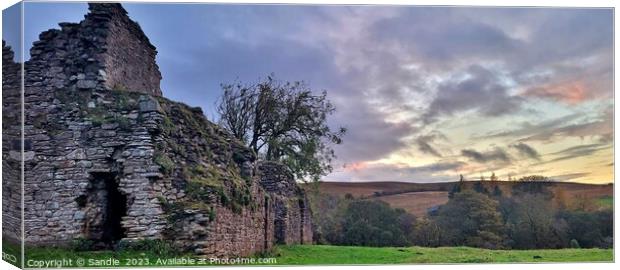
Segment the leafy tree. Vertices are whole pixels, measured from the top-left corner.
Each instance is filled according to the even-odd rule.
[[[441,241],[441,230],[437,224],[433,219],[424,218],[416,222],[415,227],[415,231],[413,239],[413,243],[418,246],[432,247],[436,247],[440,245]]]
[[[374,200],[358,200],[350,203],[344,215],[342,226],[342,244],[349,245],[374,246],[405,246],[411,243],[409,238],[412,234],[413,224],[415,218],[401,209],[396,209],[392,208],[385,202]]]
[[[223,94],[217,105],[217,110],[220,124],[235,137],[245,143],[258,154],[261,159],[281,162],[288,166],[298,178],[318,180],[322,176],[332,171],[331,162],[336,155],[330,145],[342,143],[342,137],[347,130],[342,127],[335,131],[327,125],[327,117],[335,112],[335,108],[328,99],[325,91],[318,95],[313,93],[304,82],[282,82],[275,79],[272,74],[265,80],[255,84],[245,85],[240,83],[222,84]]]
[[[315,242],[321,244],[337,244],[342,242],[342,223],[345,212],[351,200],[343,199],[341,197],[317,192],[310,192],[308,193],[312,211],[313,237]],[[314,186],[316,183],[312,183]]]
[[[526,176],[521,178],[513,185],[512,190],[512,195],[518,196],[529,193],[530,194],[539,194],[544,196],[550,199],[553,197],[553,192],[548,188],[553,184],[547,177],[538,175],[532,175],[530,176]]]
[[[609,241],[613,238],[613,210],[604,210],[602,211],[591,212],[575,211],[564,211],[559,213],[558,217],[567,222],[568,228],[567,232],[569,237],[579,243],[579,246],[584,248],[601,247],[608,248],[613,241]]]
[[[501,247],[503,232],[503,225],[501,215],[497,210],[498,202],[483,194],[468,190],[466,190],[456,194],[445,205],[440,208],[436,221],[443,235],[442,239],[442,245],[464,245],[488,248],[496,248]]]
[[[515,242],[513,247],[526,249],[539,248],[557,248],[565,246],[566,242],[561,224],[556,224],[554,217],[555,213],[548,198],[542,194],[530,194],[521,195],[515,198],[515,202],[513,211],[508,220],[509,236]]]

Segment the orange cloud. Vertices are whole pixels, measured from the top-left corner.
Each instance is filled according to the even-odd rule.
[[[573,81],[569,82],[566,82],[549,84],[541,87],[537,87],[528,89],[524,94],[526,96],[531,96],[543,98],[547,98],[556,100],[564,102],[570,104],[576,104],[581,102],[587,99],[587,88],[585,84],[581,81]]]
[[[356,162],[352,163],[343,165],[344,172],[345,171],[349,172],[353,171],[357,171],[362,170],[367,168],[368,166],[366,162]]]

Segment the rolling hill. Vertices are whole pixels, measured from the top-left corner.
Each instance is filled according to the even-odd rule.
[[[361,182],[357,183],[343,182],[319,182],[318,187],[320,192],[337,196],[344,196],[348,193],[357,198],[376,199],[389,203],[392,207],[401,208],[417,216],[425,216],[429,208],[444,204],[448,201],[448,193],[456,182],[432,183],[379,182]],[[589,201],[609,201],[613,196],[613,184],[592,184],[557,182],[553,182],[551,189],[554,193],[554,204],[558,204],[560,199],[565,203],[572,204]],[[511,187],[516,182],[502,181],[491,182],[486,180],[483,184],[490,189],[498,185],[504,194],[510,195]],[[466,181],[466,186],[470,187],[479,181]],[[610,207],[613,203],[603,203],[600,207]]]

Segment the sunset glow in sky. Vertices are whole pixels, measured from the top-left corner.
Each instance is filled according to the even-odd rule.
[[[334,181],[406,181],[417,182],[456,181],[462,173],[467,179],[488,178],[493,171],[502,179],[540,173],[556,180],[595,183],[613,183],[613,11],[609,9],[410,7],[402,6],[308,6],[250,5],[124,4],[131,18],[137,21],[158,49],[158,62],[163,76],[162,89],[166,97],[203,108],[209,118],[214,119],[214,102],[221,92],[219,84],[236,80],[252,82],[273,73],[282,80],[305,80],[315,91],[326,90],[337,110],[330,120],[331,125],[349,128],[343,144],[338,146],[334,172],[323,179]],[[79,22],[87,11],[86,4],[25,3],[25,52],[41,31],[54,28],[62,21]],[[6,28],[4,38],[14,47],[18,40]]]

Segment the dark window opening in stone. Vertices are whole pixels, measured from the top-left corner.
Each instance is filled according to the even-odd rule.
[[[127,215],[127,197],[119,190],[118,177],[113,173],[93,173],[91,179],[92,189],[88,203],[91,204],[91,212],[87,227],[89,238],[97,243],[96,247],[103,248],[111,248],[120,240],[125,237],[125,230],[122,226],[121,222],[123,217]]]

